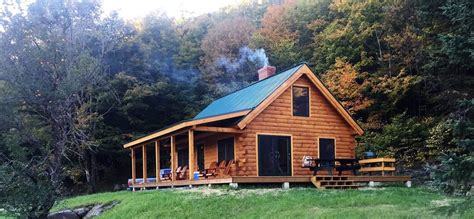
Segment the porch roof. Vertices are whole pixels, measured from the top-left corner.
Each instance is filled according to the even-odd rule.
[[[175,133],[187,128],[190,129],[191,127],[204,124],[233,118],[240,117],[247,115],[251,110],[243,110],[241,111],[231,112],[226,114],[218,115],[197,119],[185,120],[164,128],[153,133],[145,136],[123,145],[124,148],[129,148],[135,146],[157,139],[161,138],[170,134]],[[215,127],[217,131],[222,132],[226,132],[225,128],[219,128]],[[201,131],[206,128],[210,130],[208,127],[202,127]]]

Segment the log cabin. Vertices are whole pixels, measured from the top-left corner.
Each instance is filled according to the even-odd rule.
[[[302,167],[302,157],[309,156],[326,159],[343,158],[355,158],[356,136],[363,134],[363,130],[305,63],[277,73],[275,67],[265,66],[258,71],[258,80],[250,85],[219,98],[210,104],[192,119],[183,121],[127,143],[122,146],[130,151],[132,164],[132,186],[141,187],[155,187],[225,183],[255,183],[264,182],[273,183],[307,182],[312,173],[309,169]],[[225,176],[195,178],[195,171],[204,170],[220,161],[234,161]],[[136,182],[137,177],[137,154],[141,154],[143,182],[139,186]],[[176,168],[188,166],[184,179],[178,179],[179,175],[175,173]],[[160,170],[166,168],[172,170],[169,179],[163,180]],[[149,179],[150,171],[157,178],[152,183]],[[154,159],[147,158],[147,152],[154,155]],[[150,160],[154,160],[154,165],[148,165]]]

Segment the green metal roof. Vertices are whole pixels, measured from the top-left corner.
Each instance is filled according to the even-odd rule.
[[[252,109],[256,107],[269,96],[279,87],[293,75],[303,64],[301,64],[262,80],[256,82],[250,85],[239,90],[233,92],[214,101],[210,104],[203,110],[199,114],[194,117],[194,119],[200,119],[220,115]]]

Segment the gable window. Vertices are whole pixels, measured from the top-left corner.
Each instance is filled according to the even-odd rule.
[[[233,137],[218,141],[218,162],[225,160],[229,161],[234,159],[234,139]]]
[[[293,102],[293,116],[296,116],[309,117],[309,88],[307,87],[293,86],[292,88]]]

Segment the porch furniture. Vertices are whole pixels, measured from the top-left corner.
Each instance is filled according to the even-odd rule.
[[[227,160],[220,160],[222,161],[218,162],[217,171],[217,175],[222,176],[225,169],[227,165]]]
[[[235,160],[229,160],[226,167],[225,168],[223,174],[225,175],[229,175],[232,164],[233,165],[236,163]]]
[[[336,171],[338,171],[338,175],[340,176],[342,175],[342,171],[352,171],[353,175],[356,175],[358,170],[361,168],[360,164],[359,164],[357,159],[336,159],[336,162],[340,164],[336,165]]]
[[[228,160],[223,160],[218,163],[218,168],[220,169],[224,169],[226,167],[227,161]]]
[[[184,166],[184,167],[179,170],[181,171],[177,171],[176,174],[177,174],[176,177],[178,179],[185,179],[185,175],[188,168],[188,166]]]
[[[395,162],[396,162],[395,158],[374,158],[372,159],[368,159],[360,160],[359,163],[361,165],[361,169],[359,171],[362,173],[369,173],[367,174],[371,175],[374,173],[381,173],[382,176],[386,175],[385,174],[385,172],[389,172],[392,176],[395,174]]]
[[[209,168],[201,170],[200,173],[200,177],[208,178],[210,176],[214,176],[214,178],[217,174],[217,162],[212,162],[209,166]]]
[[[171,169],[167,168],[163,169],[161,169],[160,172],[160,179],[163,180],[167,177],[169,177],[171,173]]]
[[[172,174],[178,174],[176,173],[180,172],[182,167],[180,166],[176,169],[175,173],[174,173],[171,171],[163,174],[162,179],[163,180],[171,180],[172,176]]]
[[[318,171],[325,170],[329,171],[329,175],[333,175],[332,171],[333,171],[334,168],[337,172],[338,170],[338,175],[342,175],[342,171],[352,171],[355,176],[357,172],[357,170],[361,168],[360,167],[357,162],[359,160],[355,159],[338,158],[334,159],[322,159],[316,158],[318,159],[312,159],[313,162],[309,165],[304,165],[305,168],[309,168],[312,172],[313,170],[313,175],[316,176]],[[306,160],[311,160],[308,158],[306,158]]]

